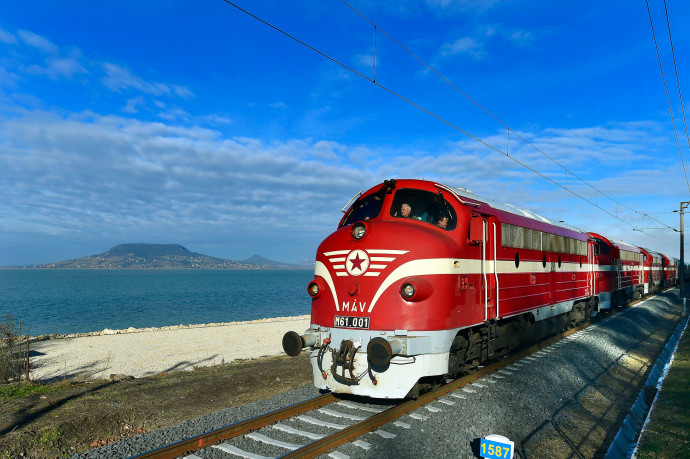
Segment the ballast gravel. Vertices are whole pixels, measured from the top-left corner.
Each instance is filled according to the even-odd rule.
[[[515,457],[532,458],[603,457],[617,430],[644,382],[645,374],[654,362],[676,324],[682,309],[677,289],[672,289],[609,317],[538,352],[382,427],[378,431],[366,434],[355,442],[343,445],[324,457],[343,458],[479,457],[480,439],[490,434],[499,434],[515,442]],[[314,387],[304,387],[281,396],[208,415],[168,428],[74,456],[78,458],[122,458],[137,454],[214,429],[318,396],[319,392]],[[357,404],[341,403],[317,410],[299,418],[280,422],[289,429],[272,426],[259,430],[259,436],[235,438],[225,443],[261,456],[276,457],[290,452],[286,447],[263,443],[264,436],[295,445],[307,444],[311,440],[286,430],[295,429],[328,435],[337,431],[326,424],[352,425],[357,422],[352,416],[371,416],[370,410],[384,409],[391,404],[387,401],[358,399],[366,403],[365,409],[358,408]],[[203,459],[236,457],[217,448],[208,448],[193,454]],[[315,418],[324,424],[313,425]]]
[[[151,450],[222,427],[248,419],[304,401],[319,396],[319,392],[314,386],[306,386],[266,400],[220,411],[183,422],[175,426],[130,438],[108,446],[73,455],[72,457],[81,459],[94,458],[125,458],[144,453]]]

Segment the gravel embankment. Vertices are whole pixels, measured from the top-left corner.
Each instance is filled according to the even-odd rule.
[[[261,415],[320,395],[317,389],[311,385],[259,402],[251,403],[242,407],[225,410],[183,422],[175,426],[157,431],[137,437],[129,438],[109,446],[74,455],[73,459],[99,458],[126,458],[158,448],[186,438],[198,435],[228,425]]]
[[[600,322],[504,369],[427,406],[361,438],[359,443],[346,444],[338,448],[336,453],[355,458],[384,457],[477,457],[480,438],[492,433],[502,435],[515,442],[516,457],[602,457],[639,390],[647,370],[654,361],[676,323],[681,309],[676,290],[670,290]],[[152,449],[171,442],[316,396],[316,389],[307,387],[272,399],[213,414],[81,455],[76,457],[122,457]],[[284,454],[286,450],[241,437],[227,442],[257,454],[268,456]],[[277,439],[295,444],[305,444],[306,439],[268,427],[260,432]],[[285,424],[311,432],[334,433],[329,428],[313,426],[301,420],[288,420]],[[349,425],[355,422],[317,412],[309,415],[326,421]],[[230,457],[213,448],[194,453],[203,458]],[[337,405],[335,411],[361,415],[366,413]]]

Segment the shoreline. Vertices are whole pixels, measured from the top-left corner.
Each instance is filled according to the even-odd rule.
[[[217,324],[198,324],[113,330],[60,336],[35,341],[30,347],[33,355],[30,359],[31,379],[48,382],[58,380],[75,378],[90,379],[105,379],[125,376],[138,378],[163,373],[224,364],[237,360],[243,360],[284,354],[281,340],[287,331],[302,332],[310,327],[310,315],[292,317],[267,318],[248,321]]]
[[[228,326],[235,325],[254,324],[278,322],[285,322],[299,320],[310,319],[310,314],[304,314],[306,315],[266,318],[243,321],[219,322],[201,324],[183,324],[158,327],[145,327],[141,328],[129,327],[125,329],[111,329],[107,328],[99,331],[71,333],[60,333],[44,334],[33,336],[29,336],[29,341],[34,342],[38,342],[48,340],[76,338],[95,336],[103,336],[136,333],[177,330]]]

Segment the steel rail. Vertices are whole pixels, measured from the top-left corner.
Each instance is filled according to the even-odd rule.
[[[184,454],[214,445],[223,441],[261,428],[276,422],[310,411],[323,407],[338,400],[333,394],[327,394],[243,421],[227,426],[147,452],[133,457],[140,458],[172,459]]]

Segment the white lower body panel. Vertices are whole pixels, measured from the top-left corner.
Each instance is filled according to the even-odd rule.
[[[320,347],[312,347],[310,358],[316,387],[340,393],[348,393],[379,398],[404,398],[414,386],[420,378],[428,376],[439,376],[448,373],[449,352],[454,338],[460,329],[425,331],[398,330],[394,331],[364,330],[329,328],[314,325],[305,333],[317,336],[316,343],[323,343],[326,338],[331,340],[322,358],[320,370],[318,360]],[[375,337],[381,337],[389,340],[396,340],[403,346],[399,355],[394,355],[390,363],[385,367],[372,366],[372,374],[376,380],[376,385],[368,373],[369,364],[366,351],[369,341]],[[346,340],[351,341],[357,350],[355,354],[353,376],[346,370],[345,377],[357,379],[357,384],[345,384],[336,380],[332,375],[333,351],[340,349],[341,343]],[[342,376],[342,366],[337,366],[338,374]],[[324,380],[321,368],[326,375]]]
[[[314,385],[320,389],[327,389],[339,393],[347,393],[378,398],[404,398],[414,386],[419,379],[426,376],[433,376],[446,374],[448,370],[449,353],[431,354],[424,354],[413,356],[394,356],[385,371],[378,372],[373,368],[372,373],[376,380],[376,385],[369,376],[367,356],[366,352],[359,352],[355,355],[354,364],[354,377],[359,379],[358,384],[343,384],[335,380],[331,372],[332,356],[330,352],[326,352],[323,357],[322,367],[327,376],[325,380],[318,367],[317,362],[319,349],[311,351],[311,356],[314,380]],[[338,366],[338,370],[341,375],[342,368]],[[349,377],[349,371],[345,375]]]

